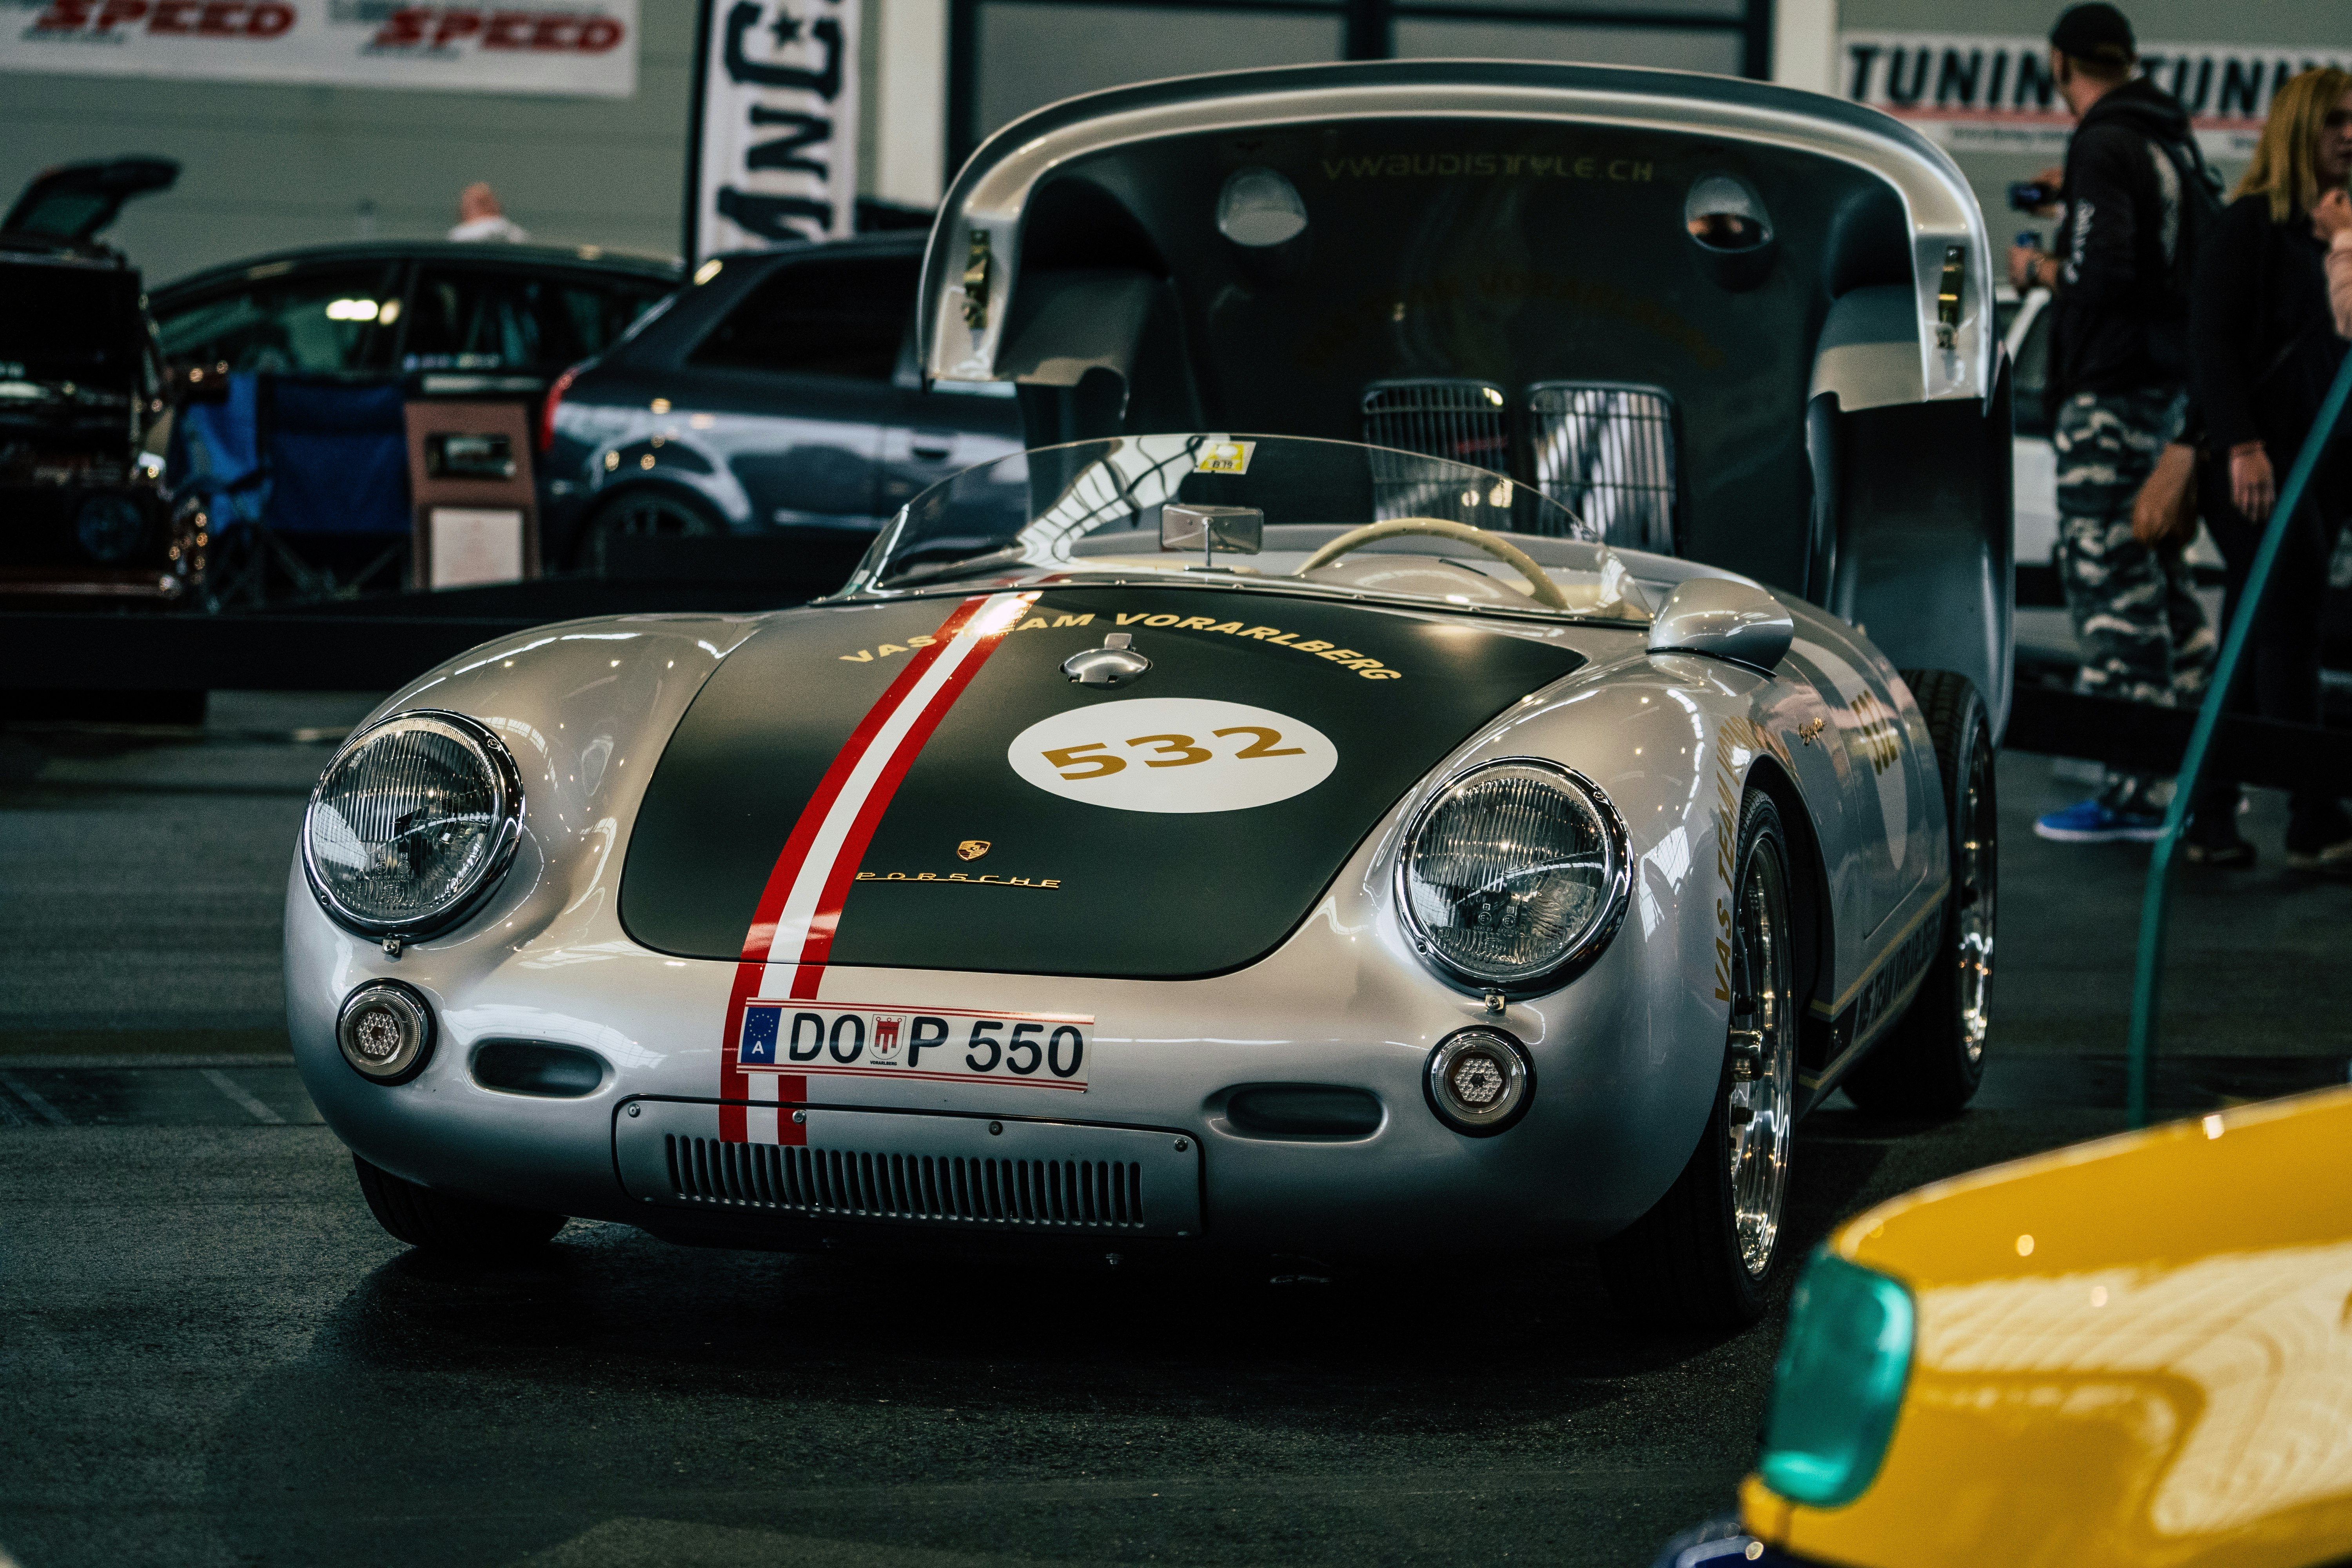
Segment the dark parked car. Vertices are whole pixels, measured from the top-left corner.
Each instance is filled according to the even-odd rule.
[[[333,373],[365,378],[401,377],[411,397],[537,398],[563,369],[606,350],[642,313],[676,288],[679,269],[670,262],[579,247],[419,242],[346,243],[281,252],[195,273],[153,291],[151,300],[165,354],[174,364],[225,365],[232,372]]]
[[[0,602],[12,607],[157,608],[192,598],[202,584],[203,542],[173,520],[148,437],[164,407],[163,368],[142,296],[140,274],[120,253],[94,239],[129,197],[171,185],[179,167],[168,160],[131,158],[53,168],[34,179],[0,226]]]
[[[1011,386],[925,392],[917,373],[911,338],[924,234],[901,232],[786,250],[727,255],[703,263],[692,285],[608,353],[556,384],[542,422],[543,553],[550,567],[625,573],[651,554],[639,542],[698,537],[771,540],[776,551],[845,555],[911,496],[967,466],[1022,449],[1021,417]]]

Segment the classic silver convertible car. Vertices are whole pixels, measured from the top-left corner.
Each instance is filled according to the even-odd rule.
[[[991,142],[956,184],[933,237],[921,350],[933,378],[1013,381],[1037,446],[950,479],[908,505],[839,595],[769,616],[640,616],[568,624],[489,644],[401,689],[329,764],[308,812],[286,922],[291,1028],[307,1082],[387,1229],[414,1244],[483,1248],[543,1240],[569,1215],[627,1223],[677,1241],[774,1249],[856,1245],[1346,1259],[1601,1245],[1634,1298],[1688,1321],[1752,1320],[1775,1271],[1793,1122],[1838,1085],[1872,1108],[1949,1110],[1974,1091],[1986,1035],[1995,899],[1991,756],[2007,673],[2006,405],[1976,207],[1947,160],[1889,120],[1799,93],[1654,73],[1452,64],[1259,72],[1129,89],[1045,110]]]

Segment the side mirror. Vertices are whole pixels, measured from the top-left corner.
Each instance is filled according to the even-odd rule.
[[[1169,502],[1161,507],[1160,548],[1163,552],[1202,551],[1206,561],[1218,552],[1257,554],[1262,548],[1265,514],[1261,509]]]
[[[1792,614],[1773,596],[1752,584],[1697,576],[1680,583],[1651,622],[1648,651],[1697,654],[1716,658],[1769,673],[1777,667],[1792,644],[1794,629]]]

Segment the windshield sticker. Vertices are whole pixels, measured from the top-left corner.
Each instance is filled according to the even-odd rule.
[[[1315,638],[1301,639],[1299,633],[1237,619],[1220,622],[1206,615],[1181,618],[1171,614],[1112,613],[1108,619],[1120,628],[1146,627],[1157,630],[1199,631],[1226,635],[1304,653],[1335,663],[1366,679],[1391,680],[1402,679],[1403,673],[1362,652]],[[1040,612],[995,636],[1034,630],[1089,626],[1097,622],[1095,611],[1076,615]],[[866,663],[898,656],[930,646],[935,639],[928,635],[909,636],[906,644],[887,643],[835,656],[841,661]]]
[[[1193,472],[1245,475],[1256,443],[1250,441],[1215,441],[1205,446],[1197,458]]]
[[[1072,709],[1028,727],[1008,746],[1008,763],[1023,780],[1062,798],[1118,810],[1159,814],[1200,814],[1249,809],[1289,799],[1319,785],[1337,768],[1337,748],[1319,730],[1294,717],[1256,707],[1204,699],[1133,699]]]

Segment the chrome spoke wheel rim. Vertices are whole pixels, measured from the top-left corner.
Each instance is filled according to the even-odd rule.
[[[1758,851],[1749,858],[1738,898],[1727,1119],[1729,1135],[1727,1154],[1735,1231],[1743,1266],[1751,1278],[1760,1279],[1773,1263],[1785,1187],[1794,1110],[1796,1047],[1787,891],[1783,869],[1777,857]]]
[[[1954,950],[1958,971],[1955,993],[1959,1035],[1967,1060],[1972,1067],[1980,1061],[1989,1024],[1997,895],[1997,832],[1989,746],[1982,733],[1978,734],[1958,812],[1959,832],[1955,854]]]

